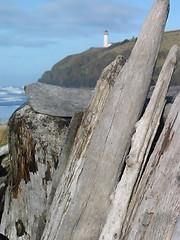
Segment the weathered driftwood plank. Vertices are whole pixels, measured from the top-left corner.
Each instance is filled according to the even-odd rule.
[[[56,206],[58,211],[64,211],[63,207],[59,208],[58,205],[59,200],[69,191],[68,186],[72,183],[67,180],[72,178],[72,182],[74,175],[76,178],[76,173],[77,163],[80,164],[80,160],[83,162],[92,137],[92,134],[97,125],[98,125],[99,119],[102,113],[110,92],[114,84],[115,80],[122,68],[125,62],[125,60],[122,56],[118,56],[113,62],[104,69],[97,83],[95,91],[90,104],[88,108],[85,112],[82,122],[77,134],[74,144],[70,150],[65,149],[66,152],[64,154],[64,148],[60,159],[57,172],[57,176],[56,176],[52,187],[56,189],[62,175],[62,167],[61,162],[65,162],[63,164],[64,167],[68,162],[67,170],[62,178],[59,194],[56,193],[53,201]],[[58,229],[55,224],[52,226],[48,224],[46,230],[49,226],[53,228],[53,232],[54,236],[58,231]],[[78,162],[76,161],[79,157],[80,159]],[[70,156],[66,155],[71,152]],[[52,213],[52,210],[49,212]],[[66,197],[68,197],[67,193]],[[73,189],[70,190],[73,191]]]
[[[151,99],[141,119],[137,122],[136,127],[136,131],[133,136],[132,139],[130,152],[126,160],[126,166],[120,181],[118,184],[116,189],[112,196],[112,206],[108,214],[107,220],[100,237],[101,240],[118,239],[120,236],[121,230],[127,211],[128,206],[132,196],[135,185],[138,180],[138,176],[141,176],[141,172],[145,164],[150,151],[150,149],[160,122],[160,120],[164,107],[165,103],[165,99],[170,81],[176,65],[179,55],[180,51],[179,47],[176,45],[171,48],[171,49],[167,57],[160,74],[155,88],[152,95]]]
[[[86,110],[80,127],[80,121],[77,119],[80,113],[78,111],[72,118],[67,136],[66,143],[59,158],[59,162],[56,174],[53,180],[53,191],[55,191],[65,169],[67,165],[68,161],[70,162],[77,158],[81,153],[81,158],[83,157],[83,153],[85,153],[91,139],[92,134],[98,123],[99,119],[101,115],[110,92],[114,84],[115,80],[122,68],[125,62],[124,56],[117,56],[115,60],[104,69],[97,83],[95,90],[88,108]],[[75,128],[80,128],[76,137],[76,133]],[[77,139],[73,146],[75,136]],[[71,165],[71,171],[72,169],[72,163]],[[70,155],[71,151],[73,153]]]
[[[161,240],[168,239],[168,240],[172,239],[177,240],[177,235],[179,228],[180,204],[180,200],[179,183],[180,179],[179,175],[180,163],[179,159],[180,153],[180,93],[171,108],[169,115],[159,139],[151,156],[136,193],[131,202],[129,209],[120,239],[126,240],[155,239]]]
[[[28,101],[28,102],[35,112],[46,114],[51,116],[68,117],[72,117],[75,112],[78,111],[83,111],[85,107],[87,107],[92,95],[92,89],[68,88],[37,82],[36,82],[29,85],[25,86],[25,90]]]
[[[115,82],[100,118],[97,126],[94,131],[88,134],[92,135],[88,147],[84,151],[80,148],[80,153],[77,158],[70,162],[58,187],[49,212],[49,217],[42,239],[59,239],[63,240],[74,239],[97,239],[104,224],[110,207],[110,196],[114,190],[118,182],[124,163],[124,158],[134,129],[134,125],[141,113],[146,97],[155,63],[160,46],[163,32],[168,13],[169,1],[167,0],[162,1],[156,0],[143,26],[139,37],[128,61],[124,66]]]

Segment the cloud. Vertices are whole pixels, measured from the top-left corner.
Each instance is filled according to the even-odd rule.
[[[1,0],[0,7],[0,46],[19,45],[29,47],[41,45],[44,46],[48,44],[54,44],[54,39],[59,38],[63,38],[84,36],[88,36],[94,32],[101,32],[105,28],[109,28],[115,32],[126,32],[137,27],[136,19],[144,13],[142,9],[129,6],[125,3],[119,0],[118,2],[114,0],[110,1],[106,0],[44,0],[38,1],[32,0],[28,2],[28,5],[22,5],[22,1],[16,2],[12,0]]]
[[[54,41],[50,39],[41,39],[37,38],[31,39],[24,37],[16,37],[16,36],[12,38],[6,35],[0,35],[0,46],[7,47],[15,46],[20,47],[27,47],[40,48],[45,47],[49,45],[56,44],[56,43],[55,39]]]

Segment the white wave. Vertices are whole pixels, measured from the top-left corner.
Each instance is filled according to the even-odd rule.
[[[23,98],[19,97],[3,97],[5,98],[0,98],[0,103],[5,102],[12,102],[23,101]]]
[[[13,109],[11,108],[16,109],[18,108],[22,105],[15,105],[5,106],[1,106],[0,104],[0,109],[3,109],[8,110],[6,109],[10,108]]]
[[[0,96],[3,95],[7,95],[7,92],[3,91],[0,90]]]
[[[24,88],[23,87],[19,88],[21,87],[13,87],[9,86],[11,87],[0,87],[0,94],[5,94],[9,93],[18,94],[24,94],[25,92],[24,93]]]

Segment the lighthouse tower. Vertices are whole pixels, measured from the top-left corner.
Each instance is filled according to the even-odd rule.
[[[109,42],[108,37],[109,37],[108,32],[108,30],[105,30],[104,33],[104,47],[108,47],[109,46]]]

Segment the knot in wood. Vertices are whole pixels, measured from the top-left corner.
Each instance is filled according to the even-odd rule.
[[[20,237],[24,235],[26,233],[24,224],[23,223],[21,220],[18,220],[15,224],[16,228],[17,236]]]

